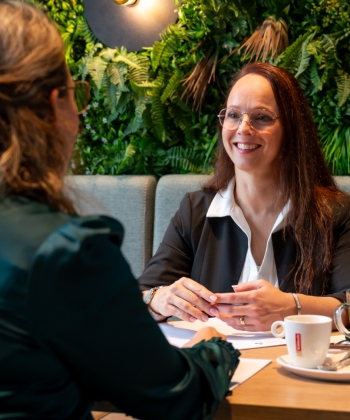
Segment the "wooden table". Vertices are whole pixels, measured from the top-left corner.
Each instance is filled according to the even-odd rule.
[[[242,384],[233,390],[233,395],[228,397],[222,402],[214,420],[226,420],[230,419],[241,420],[350,420],[350,383],[330,382],[320,381],[299,377],[279,366],[275,361],[278,356],[287,354],[286,346],[278,346],[255,349],[241,350],[242,357],[251,358],[272,359],[272,363]],[[94,419],[113,420],[127,420],[133,419],[122,414],[110,413],[93,413],[101,416]]]

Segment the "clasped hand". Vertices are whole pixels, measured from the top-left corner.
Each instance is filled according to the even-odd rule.
[[[212,316],[218,314],[217,310],[211,311],[217,298],[214,294],[203,286],[191,279],[183,277],[169,286],[163,287],[157,290],[151,302],[150,307],[152,310],[166,317],[175,316],[186,321],[194,322],[198,319],[204,322],[208,320],[208,315]]]
[[[196,320],[207,321],[209,316],[215,316],[236,329],[248,331],[268,331],[274,321],[283,319],[293,307],[294,303],[293,298],[290,294],[282,292],[271,284],[264,280],[251,281],[234,287],[234,293],[213,293],[198,283],[188,278],[183,277],[169,286],[163,287],[157,291],[151,303],[151,309],[165,317],[175,316],[186,321],[194,322]],[[244,326],[240,321],[240,317],[244,317]]]
[[[216,293],[217,300],[215,306],[219,312],[218,317],[227,324],[239,330],[250,331],[265,331],[270,330],[271,324],[275,321],[283,319],[292,311],[295,305],[294,300],[291,294],[282,292],[265,280],[255,280],[234,287],[234,293]],[[240,320],[244,316],[244,326]]]

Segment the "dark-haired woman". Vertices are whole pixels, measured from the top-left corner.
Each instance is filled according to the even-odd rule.
[[[218,114],[222,129],[214,175],[201,191],[186,195],[170,224],[157,252],[139,279],[144,296],[150,288],[154,289],[149,308],[155,319],[162,320],[172,314],[189,321],[199,319],[205,321],[211,316],[217,316],[235,328],[249,331],[268,330],[273,322],[293,314],[302,313],[332,316],[334,310],[345,298],[345,292],[350,286],[350,197],[338,190],[326,165],[320,147],[317,132],[305,97],[296,79],[285,70],[268,64],[249,64],[235,75],[224,109]]]
[[[120,250],[123,232],[120,222],[105,216],[78,217],[63,189],[63,178],[68,168],[78,126],[77,108],[74,98],[87,98],[87,84],[73,82],[64,60],[64,46],[56,27],[39,11],[23,2],[1,1],[0,6],[0,297],[0,419],[85,420],[92,419],[90,412],[92,400],[107,400],[139,419],[211,419],[227,390],[239,354],[216,330],[204,328],[186,345],[193,348],[179,349],[170,346],[147,310],[138,287]],[[79,111],[83,111],[84,103],[79,102]]]

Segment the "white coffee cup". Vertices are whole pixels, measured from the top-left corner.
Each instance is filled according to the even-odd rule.
[[[277,338],[285,336],[287,347],[291,362],[293,365],[304,368],[315,368],[319,365],[322,365],[326,359],[330,343],[330,339],[332,328],[332,319],[326,316],[314,315],[295,315],[284,318],[284,321],[277,321],[272,324],[271,329],[272,334]],[[282,328],[282,332],[277,332],[278,327]]]

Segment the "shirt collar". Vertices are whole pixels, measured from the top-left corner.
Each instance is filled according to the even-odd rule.
[[[236,205],[234,197],[235,178],[234,176],[226,188],[219,191],[216,194],[210,205],[206,215],[208,217],[221,217],[230,216],[234,209]]]
[[[247,230],[245,218],[239,206],[236,204],[234,196],[235,178],[234,176],[226,188],[221,190],[216,194],[209,207],[207,212],[206,217],[220,217],[231,216],[236,223],[245,231]],[[284,222],[290,208],[290,199],[282,210],[278,216],[271,232],[272,233],[283,228],[285,224]]]

